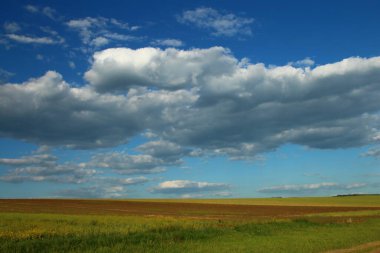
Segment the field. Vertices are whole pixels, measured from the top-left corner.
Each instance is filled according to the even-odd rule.
[[[35,200],[28,199],[8,200],[0,200],[0,252],[230,252],[366,252],[380,252],[380,196],[354,196],[350,197],[261,199],[159,200],[68,200],[43,199]]]

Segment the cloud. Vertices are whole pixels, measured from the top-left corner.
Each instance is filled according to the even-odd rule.
[[[92,159],[91,163],[94,167],[110,169],[122,174],[145,174],[160,173],[165,171],[164,166],[168,166],[173,165],[173,163],[154,157],[150,155],[143,154],[135,155],[126,154],[115,152],[110,153],[104,153],[95,155]]]
[[[28,5],[24,6],[25,9],[26,10],[31,13],[36,14],[40,14],[45,16],[55,21],[62,19],[62,17],[58,14],[56,10],[48,6],[42,7],[34,5]]]
[[[139,40],[140,38],[135,36],[114,32],[115,28],[123,31],[134,31],[137,29],[136,26],[132,26],[119,20],[112,18],[111,19],[103,17],[85,17],[87,18],[74,19],[67,21],[66,25],[73,30],[78,32],[83,44],[97,48],[104,46],[114,41],[128,41]]]
[[[0,165],[3,165],[11,169],[6,174],[0,177],[0,181],[12,183],[17,183],[30,181],[38,182],[45,181],[61,183],[83,183],[97,173],[96,170],[88,168],[85,163],[76,164],[72,163],[67,163],[59,164],[57,157],[50,154],[35,154],[28,156],[24,156],[20,158],[0,158]]]
[[[153,157],[161,159],[165,162],[169,163],[170,164],[180,164],[181,162],[181,158],[185,156],[190,154],[190,150],[182,147],[180,145],[170,142],[162,140],[157,140],[159,141],[153,141],[147,142],[137,147],[137,151],[138,150]]]
[[[32,37],[24,35],[10,34],[6,34],[6,38],[7,37],[10,39],[20,43],[31,44],[59,44],[63,42],[60,40],[56,40],[52,38],[48,37]]]
[[[310,68],[286,66],[268,67],[261,63],[253,64],[245,59],[237,60],[227,48],[214,47],[206,49],[192,49],[188,50],[148,48],[135,49],[121,48],[108,49],[95,53],[92,66],[85,75],[88,85],[81,87],[70,87],[57,72],[48,72],[44,76],[19,84],[7,84],[0,86],[0,134],[5,137],[16,138],[47,145],[75,148],[91,148],[115,146],[126,143],[131,137],[148,133],[149,143],[141,145],[137,150],[142,152],[161,167],[172,158],[171,163],[181,163],[181,156],[210,155],[227,156],[231,159],[250,160],[260,159],[260,154],[274,150],[284,144],[291,143],[313,148],[328,149],[358,147],[378,142],[380,134],[380,85],[380,57],[365,58],[353,57],[337,62]],[[157,154],[160,149],[168,153]]]
[[[68,64],[71,69],[75,69],[76,67],[75,63],[73,61],[69,61]]]
[[[372,148],[370,149],[366,152],[362,154],[362,156],[369,157],[380,158],[380,148],[378,147],[374,147],[376,148]]]
[[[25,8],[28,12],[33,13],[37,13],[39,12],[39,8],[37,6],[31,5],[26,5]]]
[[[151,189],[152,193],[175,194],[192,194],[202,192],[216,192],[228,190],[230,187],[228,184],[220,183],[198,182],[185,180],[175,180],[171,181],[166,181],[159,184],[158,186]],[[183,195],[189,197],[195,195]]]
[[[8,79],[12,77],[15,74],[13,73],[8,71],[1,68],[0,69],[0,84],[2,84],[8,81]]]
[[[196,9],[184,11],[181,15],[176,18],[181,23],[190,25],[194,25],[199,28],[203,28],[212,31],[212,34],[216,36],[225,36],[230,37],[239,35],[243,35],[248,36],[252,35],[252,31],[250,27],[254,20],[253,18],[249,18],[239,17],[234,14],[230,13],[223,13],[211,8],[201,7]]]
[[[118,153],[102,153],[92,156],[89,161],[85,162],[75,163],[70,162],[60,163],[57,157],[49,153],[51,148],[45,146],[41,146],[31,155],[14,158],[0,158],[0,165],[5,166],[9,170],[0,177],[0,181],[11,183],[30,182],[40,182],[45,181],[59,183],[68,183],[79,184],[88,183],[94,185],[98,185],[111,187],[122,186],[120,187],[143,184],[151,180],[143,176],[135,177],[125,177],[121,174],[144,174],[161,172],[165,169],[157,167],[158,162],[147,155],[129,155]],[[119,173],[115,178],[111,171]],[[105,174],[102,169],[112,170]]]
[[[192,93],[185,91],[177,91],[173,92],[159,91],[149,92],[145,90],[130,92],[128,96],[99,94],[87,87],[75,88],[69,86],[58,73],[51,71],[39,78],[30,80],[22,84],[7,84],[0,86],[0,131],[0,135],[26,140],[40,144],[59,146],[65,146],[71,148],[89,148],[114,146],[128,142],[128,138],[140,133],[153,124],[163,122],[171,107],[175,110],[181,104],[185,104],[193,100]]]
[[[175,39],[156,39],[158,40],[154,40],[151,44],[157,46],[174,47],[180,47],[184,46],[184,44],[181,40]]]
[[[112,186],[108,187],[100,186],[86,186],[84,187],[74,188],[62,190],[55,193],[60,197],[77,198],[119,198],[126,197],[127,195],[126,190],[124,187],[120,186]]]
[[[15,22],[5,22],[3,26],[4,30],[8,33],[13,33],[17,32],[21,30],[21,28],[19,24]]]
[[[323,183],[307,184],[282,185],[267,187],[258,190],[258,192],[263,193],[283,194],[290,193],[294,194],[297,193],[302,193],[315,192],[325,190],[350,190],[362,188],[367,186],[367,184],[365,183],[340,184],[339,183],[331,182],[330,182],[321,182]]]
[[[102,37],[98,37],[94,38],[91,42],[90,45],[92,45],[96,47],[100,47],[108,44],[109,42],[110,41],[106,38]]]
[[[95,53],[91,69],[85,74],[85,78],[97,89],[102,91],[123,90],[127,90],[132,87],[140,86],[149,87],[154,86],[167,89],[173,89],[188,88],[198,84],[202,85],[204,77],[227,75],[232,73],[236,66],[237,60],[229,55],[229,50],[219,47],[214,47],[209,49],[195,49],[187,51],[170,48],[163,50],[156,48],[143,48],[135,50],[127,48],[114,48]]]
[[[305,58],[304,59],[293,62],[288,62],[288,65],[291,65],[297,67],[304,67],[313,66],[315,64],[314,60],[310,59],[312,58],[307,57]]]

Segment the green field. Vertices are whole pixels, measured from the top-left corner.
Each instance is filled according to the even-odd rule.
[[[202,215],[198,217],[194,216],[156,215],[114,215],[110,214],[96,215],[90,215],[84,210],[77,214],[43,213],[36,211],[21,210],[11,213],[6,211],[13,206],[3,204],[0,208],[0,252],[152,252],[293,252],[325,252],[330,250],[354,247],[361,244],[380,241],[380,210],[369,210],[310,214],[292,217],[239,218],[213,218]],[[359,206],[364,203],[370,205],[369,199],[375,200],[372,206],[377,206],[380,197],[359,196],[361,197],[344,197],[346,202],[342,202],[341,198],[321,198],[315,201],[314,197],[308,204],[313,205],[317,203],[341,205]],[[233,199],[233,200],[185,200],[189,202],[212,202],[223,203],[230,201],[237,203],[259,203],[282,200],[283,199],[250,200]],[[346,252],[376,252],[380,246],[375,246]],[[308,200],[304,198],[297,201],[284,199],[288,203],[300,204]],[[95,201],[98,208],[101,201]],[[185,201],[175,200],[181,204]],[[198,204],[200,208],[204,205]]]

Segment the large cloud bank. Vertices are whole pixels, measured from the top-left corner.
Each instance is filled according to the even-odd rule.
[[[10,83],[0,86],[0,135],[45,145],[87,149],[114,146],[125,143],[133,136],[144,133],[152,138],[151,143],[140,147],[141,151],[158,159],[163,163],[179,161],[182,156],[207,154],[226,155],[232,159],[249,159],[287,143],[293,143],[315,148],[347,148],[375,143],[380,140],[380,57],[366,58],[353,57],[334,63],[318,66],[314,68],[286,66],[267,67],[263,64],[251,64],[246,59],[238,60],[226,48],[215,47],[206,49],[179,50],[171,48],[164,50],[156,48],[143,48],[135,50],[127,48],[113,48],[95,53],[92,65],[85,75],[88,84],[81,87],[74,87],[67,83],[59,73],[51,71],[40,77],[18,84]],[[160,153],[159,145],[167,147]]]

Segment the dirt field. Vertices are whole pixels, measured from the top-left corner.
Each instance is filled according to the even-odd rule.
[[[153,202],[132,201],[98,200],[85,200],[41,199],[14,199],[12,200],[0,199],[0,212],[16,212],[39,213],[83,214],[129,215],[158,216],[176,216],[206,218],[244,218],[248,219],[253,218],[284,218],[312,214],[332,212],[344,212],[357,211],[380,210],[380,207],[337,207],[315,206],[285,206],[263,205],[244,205],[222,204],[177,203]]]

